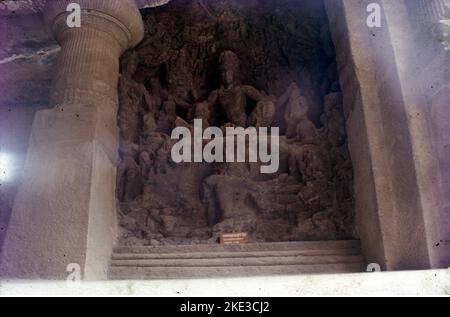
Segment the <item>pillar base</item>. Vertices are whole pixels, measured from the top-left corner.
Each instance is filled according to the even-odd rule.
[[[65,268],[72,263],[80,264],[82,278],[86,280],[106,279],[108,263],[117,231],[115,197],[116,166],[112,149],[116,148],[117,135],[109,133],[104,120],[100,119],[96,107],[79,105],[71,105],[66,108],[62,107],[41,111],[37,113],[34,121],[28,154],[23,173],[23,177],[14,206],[1,257],[1,274],[3,278],[34,279],[65,279],[68,275]]]

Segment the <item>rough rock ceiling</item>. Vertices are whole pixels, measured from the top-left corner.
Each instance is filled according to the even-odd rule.
[[[40,11],[44,6],[47,0],[0,0],[0,15],[23,14],[36,13]],[[134,0],[139,8],[157,7],[166,4],[172,0]]]
[[[0,5],[0,15],[21,14],[30,13],[34,13],[40,11],[45,4],[45,0],[20,0],[16,1],[10,0],[1,0]]]

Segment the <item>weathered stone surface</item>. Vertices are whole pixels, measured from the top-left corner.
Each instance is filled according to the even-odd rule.
[[[45,4],[47,0],[2,0],[0,3],[0,16],[5,15],[13,15],[30,14],[37,13],[44,9]],[[148,8],[160,6],[168,3],[172,0],[134,0],[138,8]]]
[[[41,16],[39,15],[32,15],[28,16],[6,17],[0,18],[0,40],[2,44],[0,51],[0,107],[13,110],[17,107],[34,107],[36,108],[48,106],[48,96],[51,84],[52,68],[56,56],[59,51],[59,47],[50,35],[48,35]]]
[[[427,56],[434,44],[430,32],[425,36],[414,38],[416,18],[420,13],[409,11],[408,1],[383,1],[384,15],[384,28],[368,29],[360,14],[370,1],[364,1],[357,4],[344,1],[325,1],[331,24],[337,28],[332,28],[333,39],[339,53],[337,59],[344,96],[343,100],[346,111],[349,145],[355,172],[355,201],[357,225],[361,238],[363,249],[369,261],[382,264],[388,269],[414,269],[444,266],[439,259],[436,236],[446,236],[439,231],[440,223],[444,225],[437,206],[435,165],[430,130],[427,125],[430,119],[424,93],[430,88],[423,88],[417,79],[425,79],[417,74],[423,64],[417,53]],[[433,6],[440,1],[426,1],[427,5]],[[445,255],[445,243],[438,243]]]
[[[278,241],[288,239],[331,239],[350,235],[352,213],[345,214],[330,208],[327,194],[317,195],[318,188],[336,187],[331,191],[342,204],[339,210],[352,210],[352,169],[345,146],[347,139],[354,164],[357,228],[362,238],[364,251],[370,261],[385,264],[386,269],[422,268],[448,261],[449,235],[448,146],[450,142],[446,107],[448,98],[448,56],[443,53],[429,60],[437,38],[429,32],[434,21],[442,16],[441,1],[417,1],[427,9],[418,21],[422,27],[404,27],[406,13],[416,16],[411,6],[385,1],[388,30],[368,31],[361,16],[368,1],[356,4],[335,0],[326,2],[330,28],[325,24],[320,1],[305,1],[303,6],[284,11],[287,1],[276,1],[279,10],[273,10],[274,1],[175,1],[166,8],[145,11],[147,27],[146,39],[137,50],[127,55],[124,65],[132,58],[137,64],[129,77],[123,71],[121,83],[121,104],[128,106],[119,118],[123,141],[121,152],[122,162],[118,170],[121,206],[122,242],[131,245],[149,245],[214,242],[214,233],[239,227],[254,231],[256,241]],[[117,80],[117,68],[93,67],[88,78],[110,77],[108,92],[90,91],[91,84],[64,80],[64,72],[74,70],[61,68],[57,79],[61,84],[52,95],[52,105],[67,104],[38,114],[30,152],[39,168],[25,167],[32,185],[23,184],[23,189],[32,193],[31,185],[48,186],[35,192],[38,209],[19,195],[20,205],[40,213],[48,203],[38,199],[42,195],[68,196],[68,187],[73,200],[87,193],[65,179],[91,184],[96,196],[88,203],[68,204],[64,197],[51,200],[56,209],[74,210],[75,216],[65,214],[59,219],[15,216],[13,231],[32,221],[34,229],[28,233],[49,232],[36,240],[38,245],[72,230],[88,236],[88,240],[70,235],[55,246],[58,251],[45,247],[39,249],[54,259],[59,271],[64,270],[65,256],[84,262],[83,248],[60,252],[74,243],[87,244],[89,250],[106,250],[102,246],[112,235],[114,214],[93,213],[89,222],[100,225],[86,231],[86,219],[79,215],[92,204],[99,209],[114,210],[113,203],[102,205],[103,197],[110,202],[114,185],[114,158],[116,153],[115,120],[115,98],[108,98]],[[274,120],[284,131],[281,174],[274,180],[248,179],[218,174],[215,166],[175,167],[167,158],[167,135],[174,125],[189,125],[191,119],[200,117],[212,125],[235,120],[224,115],[215,116],[205,101],[219,86],[219,53],[231,49],[242,59],[242,82],[279,99],[284,95],[297,102],[278,110]],[[59,50],[54,41],[45,35],[40,16],[20,14],[39,10],[43,1],[1,1],[0,13],[19,16],[0,19],[0,106],[1,152],[26,152],[29,127],[36,108],[47,107],[50,77],[54,57]],[[250,187],[256,188],[246,196],[262,201],[263,208],[243,203],[249,217],[237,220],[235,209],[225,204],[220,208],[232,214],[223,222],[224,212],[213,211],[214,226],[201,210],[206,204],[201,195],[208,182],[243,193]],[[0,243],[8,221],[16,184],[2,184],[0,190]],[[296,195],[276,193],[283,210],[273,209],[263,198],[271,197],[263,187],[274,189],[277,182],[280,187],[301,186]],[[93,177],[86,171],[74,176],[69,170],[59,174],[59,169],[80,166],[89,159],[96,173]],[[104,266],[108,251],[86,256],[96,268]],[[430,173],[435,153],[442,176],[436,178]],[[30,268],[20,267],[16,269],[51,274],[44,266],[37,264]],[[420,63],[416,63],[414,40],[423,49]],[[63,151],[48,148],[54,144],[63,145],[67,142],[75,145]],[[294,80],[302,93],[285,93]],[[435,141],[432,152],[426,134],[433,129]],[[70,183],[66,188],[41,181],[45,177],[57,183]],[[155,6],[161,1],[141,0],[138,5]],[[90,99],[99,104],[95,110],[84,107]],[[54,158],[54,166],[36,156],[45,155]],[[220,201],[220,194],[213,191],[208,200]],[[330,29],[337,49],[336,58],[329,36]],[[418,86],[427,98],[426,102],[416,95]],[[175,199],[169,194],[175,187],[181,195]],[[428,130],[424,122],[429,119],[428,108],[433,126]],[[418,85],[410,84],[413,77],[424,79]],[[304,112],[304,103],[309,103],[308,116]],[[73,92],[84,88],[83,97]],[[16,157],[19,166],[23,159],[19,153]],[[86,269],[87,276],[99,275]],[[310,164],[300,164],[305,156]],[[121,44],[110,50],[117,53]],[[73,89],[60,89],[67,84]],[[392,10],[398,4],[402,10]]]
[[[7,15],[22,14],[37,13],[42,10],[45,4],[46,0],[2,0],[0,3],[0,15]]]
[[[32,278],[65,279],[67,264],[74,263],[79,265],[83,279],[104,279],[117,229],[115,209],[115,184],[118,135],[116,119],[117,104],[118,60],[125,49],[139,41],[143,34],[142,20],[133,2],[123,0],[103,2],[86,1],[94,13],[85,12],[83,18],[91,22],[82,28],[69,30],[62,15],[57,14],[57,10],[65,11],[64,1],[47,3],[47,20],[62,47],[57,62],[51,97],[52,109],[41,111],[35,116],[30,144],[24,169],[27,179],[19,188],[1,256],[1,276],[12,278]],[[106,23],[105,13],[116,18],[117,23]],[[63,20],[52,18],[58,16]]]
[[[6,168],[10,177],[0,182],[0,247],[2,244],[20,177],[28,146],[32,123],[35,112],[48,106],[48,96],[51,84],[52,67],[59,48],[55,41],[47,34],[40,15],[28,15],[24,16],[4,17],[0,18],[0,40],[2,44],[0,48],[0,154],[9,157],[9,165],[0,167],[2,171]]]
[[[230,1],[220,5],[214,1],[173,1],[167,8],[145,11],[146,35],[143,42],[123,58],[120,91],[119,123],[122,141],[118,180],[118,197],[121,203],[122,243],[127,245],[215,243],[222,232],[249,232],[251,241],[326,240],[353,237],[352,168],[346,148],[345,122],[332,45],[326,34],[328,28],[321,7],[308,0],[303,7],[277,2],[278,10],[273,14],[274,2],[257,1],[246,4]],[[224,164],[191,163],[176,164],[171,161],[170,150],[174,142],[168,138],[173,128],[179,124],[189,127],[194,119],[202,119],[205,126],[280,127],[281,169],[273,175],[260,175],[257,164],[228,163]]]
[[[273,243],[234,245],[200,245],[133,247],[126,247],[116,248],[112,258],[109,274],[110,279],[149,279],[202,278],[214,276],[221,276],[228,277],[233,276],[242,277],[260,275],[270,275],[336,273],[351,273],[362,272],[365,268],[364,258],[360,256],[359,242],[354,240],[343,241],[301,242]]]

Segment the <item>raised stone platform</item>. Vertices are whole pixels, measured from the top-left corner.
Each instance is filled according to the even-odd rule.
[[[366,263],[361,255],[359,241],[350,241],[296,242],[271,243],[240,245],[204,245],[133,247],[117,247],[114,251],[110,265],[109,278],[114,280],[135,279],[169,279],[192,278],[227,277],[242,277],[272,275],[304,274],[341,273],[353,273],[365,271]]]

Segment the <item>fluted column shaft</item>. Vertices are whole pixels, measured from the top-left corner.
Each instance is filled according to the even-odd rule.
[[[114,39],[109,35],[93,28],[84,28],[79,32],[73,32],[69,31],[62,35],[62,48],[56,64],[56,72],[52,89],[50,102],[54,106],[62,104],[90,104],[94,103],[103,106],[109,106],[113,111],[117,104],[117,85],[119,73],[119,56],[121,55],[122,49]]]
[[[118,142],[117,116],[118,100],[119,57],[126,49],[137,44],[143,38],[143,22],[133,0],[77,0],[81,7],[81,28],[70,28],[67,24],[67,5],[73,1],[66,0],[49,0],[44,10],[45,20],[62,47],[58,58],[50,98],[51,109],[40,111],[35,115],[28,153],[23,172],[24,179],[18,190],[0,260],[0,273],[6,278],[21,278],[66,279],[68,265],[79,265],[83,279],[106,279],[108,264],[117,230],[115,189]]]

